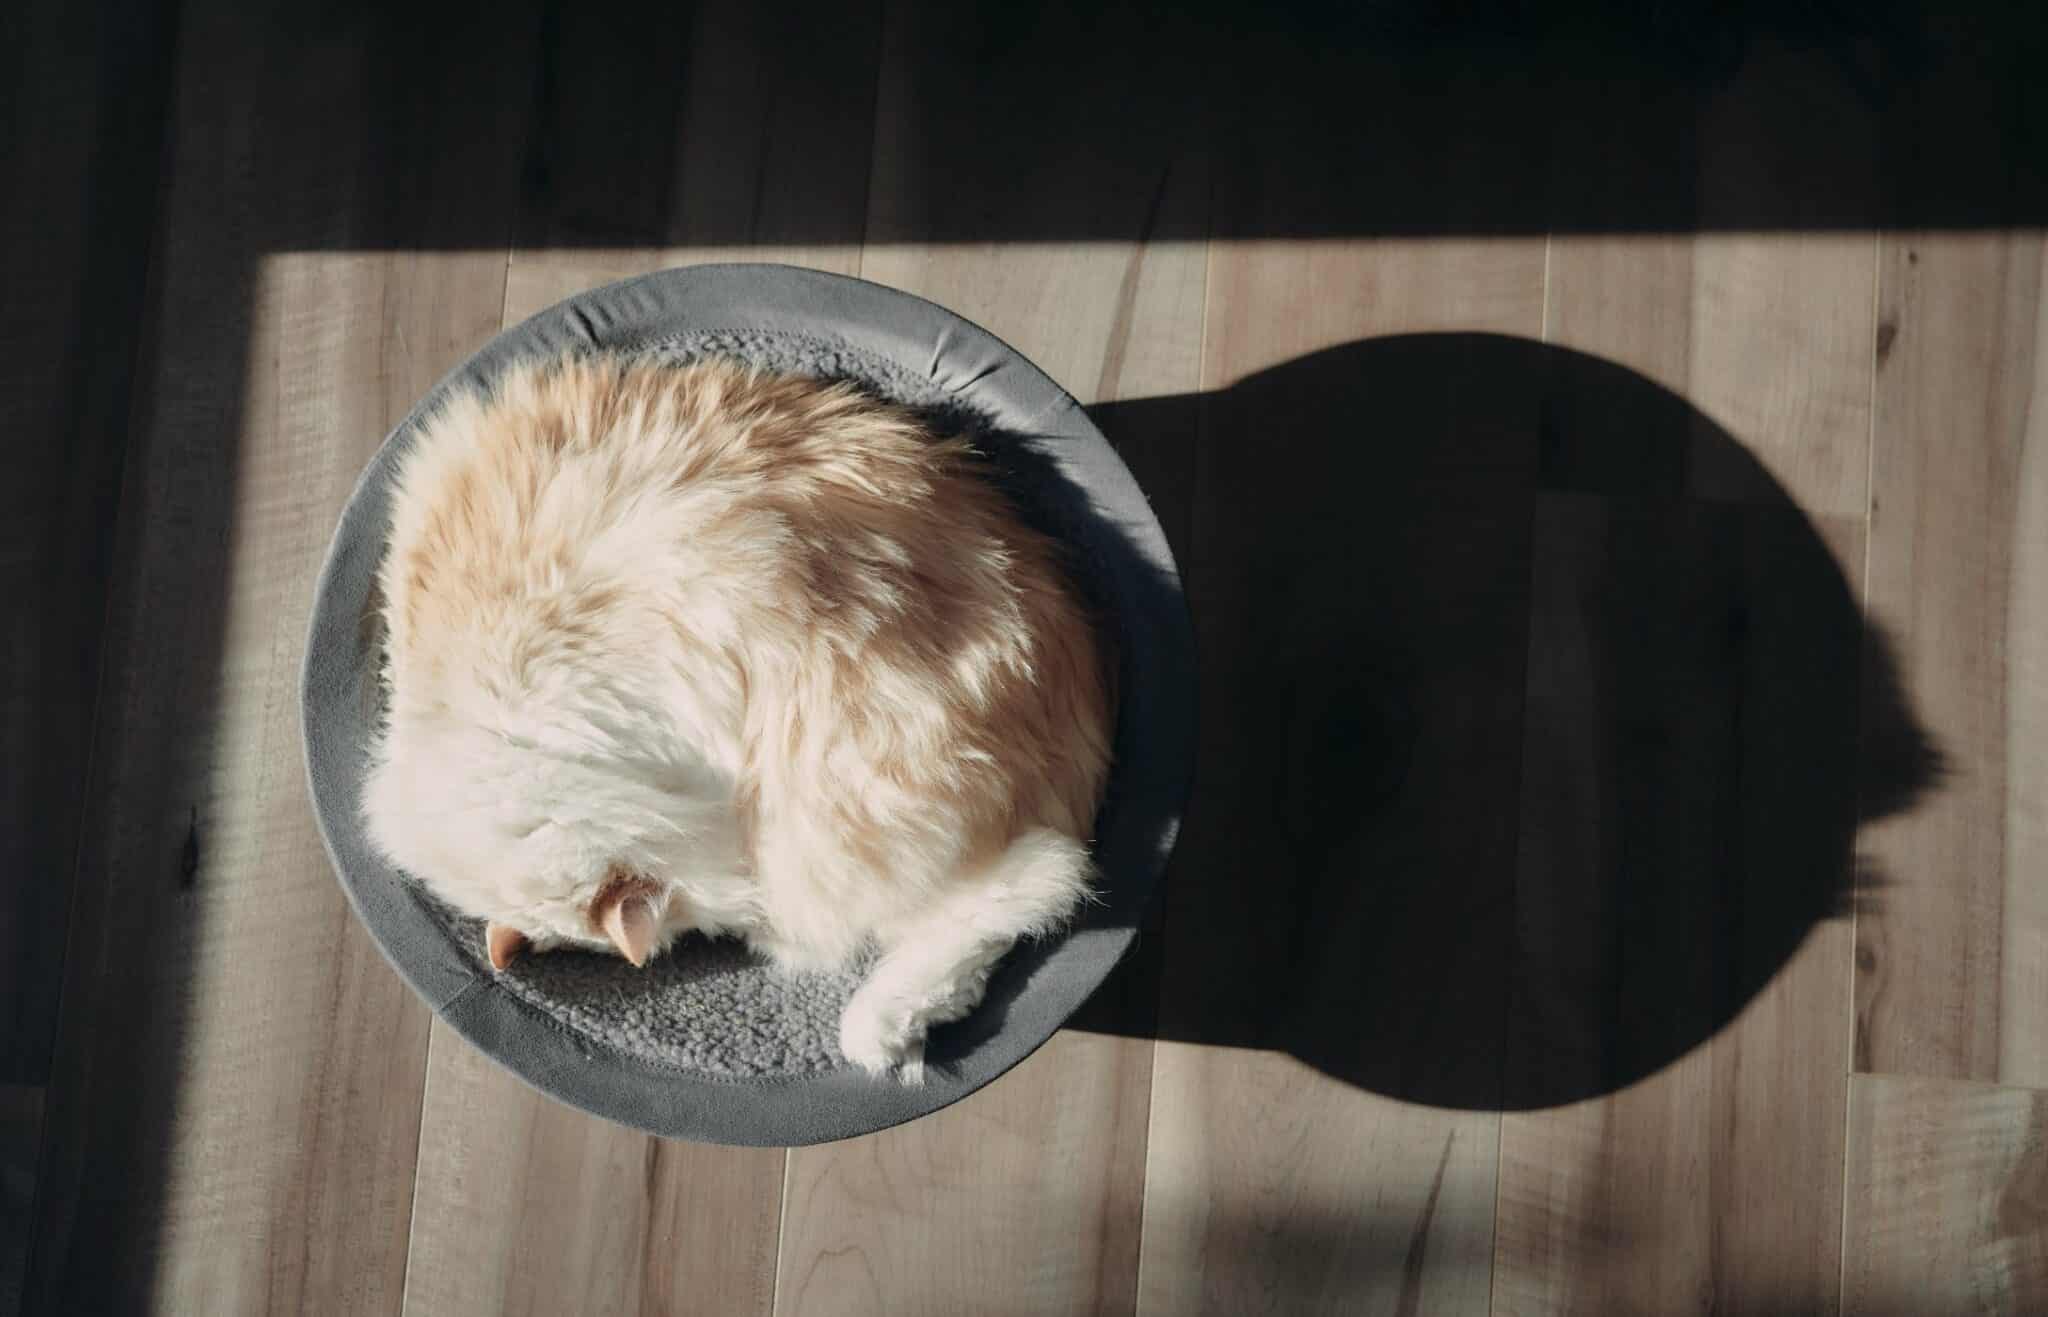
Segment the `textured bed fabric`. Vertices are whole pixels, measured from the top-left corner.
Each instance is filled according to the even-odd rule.
[[[481,1050],[554,1098],[659,1135],[730,1144],[807,1144],[869,1133],[946,1106],[994,1079],[1045,1041],[1105,977],[1128,946],[1176,835],[1193,757],[1193,643],[1173,561],[1141,491],[1082,409],[1045,375],[992,336],[936,305],[860,280],[773,265],[709,265],[666,271],[580,294],[499,335],[440,382],[396,429],[367,468],[339,523],[317,587],[303,678],[305,748],[314,806],[332,861],[353,906],[393,965],[437,1013]],[[418,420],[453,391],[488,387],[512,361],[592,350],[646,353],[675,363],[715,355],[843,379],[975,429],[1028,517],[1073,547],[1082,585],[1098,608],[1120,664],[1116,764],[1095,839],[1105,898],[1064,938],[1021,946],[1004,961],[977,1012],[932,1034],[925,1085],[911,1088],[848,1068],[835,1050],[837,1013],[855,976],[814,975],[783,983],[733,945],[689,939],[644,972],[613,959],[566,953],[527,957],[503,977],[488,971],[477,925],[439,907],[373,852],[360,821],[360,789],[378,708],[375,572],[383,551],[390,478]]]

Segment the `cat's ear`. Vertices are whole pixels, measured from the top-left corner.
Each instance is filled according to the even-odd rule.
[[[636,967],[643,967],[652,952],[656,936],[656,886],[648,880],[616,872],[607,882],[594,902],[590,913],[592,922],[604,932],[622,956]]]
[[[486,925],[486,949],[491,966],[496,971],[503,972],[518,954],[528,947],[530,941],[524,934],[508,926],[493,922]]]

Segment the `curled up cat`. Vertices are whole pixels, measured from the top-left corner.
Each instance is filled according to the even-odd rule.
[[[380,584],[387,642],[382,676],[386,708],[363,805],[378,848],[450,907],[485,921],[489,964],[565,946],[615,953],[640,966],[690,932],[736,937],[787,969],[834,969],[873,956],[840,1021],[840,1051],[867,1070],[920,1080],[926,1031],[977,1006],[992,969],[1017,940],[1058,929],[1088,897],[1091,829],[1108,774],[1112,728],[1110,669],[1055,543],[1025,525],[968,443],[849,386],[712,361],[681,366],[595,355],[513,366],[487,394],[465,394],[420,422],[398,478]]]

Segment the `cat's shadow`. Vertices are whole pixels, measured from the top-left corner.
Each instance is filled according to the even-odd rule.
[[[1874,873],[1853,881],[1856,822],[1907,809],[1939,778],[1938,754],[1910,710],[1885,638],[1865,622],[1843,564],[1861,564],[1860,517],[1809,518],[1743,444],[1678,396],[1611,362],[1526,340],[1454,333],[1361,341],[1285,363],[1216,393],[1103,404],[1091,414],[1129,457],[1174,535],[1198,638],[1201,725],[1195,790],[1175,859],[1139,947],[1074,1026],[1232,1048],[1284,1049],[1333,1077],[1405,1100],[1458,1108],[1525,1109],[1605,1094],[1664,1067],[1726,1027],[1818,929],[1881,894]],[[1841,936],[1815,953],[1835,957],[1802,1009],[1837,1011],[1850,944]],[[1002,983],[959,1043],[999,1025],[1012,983]],[[1111,922],[1147,918],[1112,899]]]

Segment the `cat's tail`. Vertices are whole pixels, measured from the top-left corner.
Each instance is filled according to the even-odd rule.
[[[961,1018],[979,1004],[994,966],[1020,938],[1043,935],[1064,926],[1087,897],[1093,866],[1086,844],[1052,829],[1033,829],[1019,836],[994,861],[950,887],[929,907],[893,931],[866,982],[848,1003],[841,1022],[841,1049],[848,1059],[877,1074],[894,1069],[905,1083],[921,1083],[923,1075],[923,1042],[929,1027]]]

